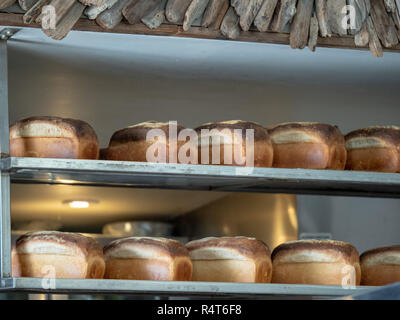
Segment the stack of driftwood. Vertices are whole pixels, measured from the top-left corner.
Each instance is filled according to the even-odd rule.
[[[56,29],[42,29],[46,34],[55,39],[63,39],[83,15],[89,19],[94,20],[104,29],[112,29],[124,20],[130,24],[143,23],[152,29],[157,28],[163,23],[182,25],[183,30],[188,31],[193,25],[220,31],[222,35],[229,39],[234,39],[239,37],[242,31],[256,30],[260,32],[269,32],[290,33],[290,46],[295,49],[302,49],[307,46],[314,52],[318,42],[318,37],[345,36],[354,36],[355,45],[362,47],[368,46],[374,55],[380,57],[383,53],[383,47],[391,48],[399,44],[400,38],[400,0],[0,0],[0,10],[17,2],[24,11],[24,24],[39,23],[46,18],[42,12],[44,6],[52,5],[55,10]]]

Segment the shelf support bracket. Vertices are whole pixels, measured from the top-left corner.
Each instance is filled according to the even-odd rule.
[[[11,224],[10,201],[10,174],[7,172],[1,171],[0,186],[0,276],[2,279],[11,277]],[[8,67],[7,40],[14,34],[12,29],[5,29],[0,32],[0,157],[8,156],[10,152],[9,137],[9,119],[8,96]]]

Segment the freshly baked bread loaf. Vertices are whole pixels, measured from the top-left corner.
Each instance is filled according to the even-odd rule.
[[[268,283],[271,281],[272,271],[272,267],[270,253],[268,246],[261,241],[254,238],[240,237],[222,237],[220,238],[207,238],[190,242],[186,245],[189,251],[193,264],[193,281],[226,282]]]
[[[360,256],[361,270],[362,277],[361,282],[362,285],[373,286],[380,286],[396,282],[400,282],[400,245],[396,245],[394,246],[382,247],[366,251]]]
[[[165,122],[148,121],[119,130],[112,135],[108,148],[104,155],[107,160],[131,161],[144,162],[179,162],[178,153],[181,145],[185,143],[184,141],[177,141],[177,137],[170,136],[170,127],[168,122],[164,123]],[[156,141],[147,138],[148,133],[154,129],[163,131],[162,132],[166,135]],[[152,149],[152,146],[165,150],[165,155],[164,160],[158,160],[156,159],[161,156],[158,152]],[[176,157],[175,161],[170,160],[170,148],[177,149],[171,151]],[[178,124],[176,127],[178,135],[185,128]]]
[[[192,264],[187,250],[184,245],[177,241],[163,238],[143,237],[129,237],[131,238],[120,239],[111,243],[104,248],[104,253],[106,264],[106,269],[105,278],[110,279],[152,280],[171,281],[190,281],[192,274]]]
[[[11,255],[12,273],[12,277],[21,277],[21,269],[17,252],[15,246],[12,247]]]
[[[273,167],[281,168],[327,169],[342,170],[345,168],[346,160],[346,153],[344,137],[337,127],[326,124],[307,122],[300,122],[296,123],[284,123],[267,128],[272,140],[274,151],[274,156]]]
[[[348,155],[346,169],[353,170],[387,172],[400,172],[400,127],[390,126],[376,126],[368,128],[356,130],[350,133],[345,136],[346,142],[346,147]]]
[[[20,273],[22,277],[29,277],[40,278],[44,277],[55,278],[103,278],[105,266],[102,249],[99,243],[94,239],[80,234],[51,231],[44,231],[25,234],[17,239],[16,244],[16,252],[20,269]]]
[[[32,117],[18,121],[10,129],[10,154],[14,157],[28,157],[51,158],[86,159],[98,159],[99,152],[98,141],[96,134],[92,127],[84,121],[72,119],[66,119],[57,117],[44,116],[40,117]]]
[[[197,143],[198,147],[199,164],[215,164],[241,166],[253,166],[253,163],[247,162],[254,162],[254,167],[271,167],[273,159],[273,150],[271,140],[267,130],[257,123],[237,120],[226,121],[204,124],[195,129],[199,138]],[[246,136],[248,137],[246,130],[251,130],[254,134],[254,141],[247,140]]]
[[[351,244],[343,242],[330,240],[299,240],[289,242],[282,244],[275,248],[272,254],[273,271],[272,280],[273,283],[299,284],[322,285],[339,285],[352,286],[360,284],[361,275],[358,252]]]

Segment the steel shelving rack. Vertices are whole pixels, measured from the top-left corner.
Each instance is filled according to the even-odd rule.
[[[9,136],[7,54],[7,40],[19,30],[7,28],[0,31],[0,169],[1,173],[0,192],[1,196],[0,211],[0,275],[1,279],[0,292],[32,292],[81,294],[83,293],[161,295],[171,296],[263,298],[329,298],[349,296],[372,292],[375,288],[365,287],[346,288],[330,286],[223,283],[188,282],[135,281],[129,280],[99,280],[57,279],[52,286],[46,286],[45,279],[11,278],[11,246],[10,183],[82,184],[89,185],[196,190],[207,190],[235,192],[282,193],[352,196],[390,198],[400,198],[400,174],[388,174],[384,173],[319,170],[256,168],[250,172],[242,172],[234,167],[220,166],[137,163],[116,161],[20,158],[9,157]]]

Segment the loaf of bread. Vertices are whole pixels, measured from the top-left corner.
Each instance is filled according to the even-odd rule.
[[[342,170],[345,168],[346,160],[346,153],[344,137],[337,127],[326,124],[306,122],[300,122],[296,123],[284,123],[267,128],[272,140],[274,151],[274,156],[273,167],[281,168],[327,169]]]
[[[270,253],[268,246],[261,241],[254,238],[240,237],[222,237],[220,238],[207,238],[190,242],[185,246],[188,248],[193,264],[193,281],[226,282],[267,283],[271,282],[272,268]]]
[[[108,149],[105,151],[103,156],[108,160],[130,161],[145,162],[153,162],[168,163],[170,162],[179,163],[179,159],[178,155],[180,147],[186,141],[180,141],[169,132],[170,128],[169,123],[152,121],[148,121],[119,130],[112,135]],[[152,129],[156,136],[157,132],[161,132],[165,135],[159,138],[155,141],[148,139],[148,134]],[[185,128],[180,125],[176,125],[177,135]],[[172,148],[171,152],[176,159],[170,159],[170,149]],[[164,150],[165,154],[163,155],[159,154],[160,150]]]
[[[80,234],[51,231],[44,231],[25,234],[17,239],[16,244],[16,254],[13,265],[19,266],[19,273],[16,267],[15,272],[20,274],[22,277],[47,278],[67,278],[96,279],[103,278],[105,267],[103,256],[102,248],[98,242],[94,239]]]
[[[330,240],[299,240],[289,242],[282,244],[275,248],[272,254],[273,271],[272,280],[273,283],[297,284],[322,285],[335,285],[352,286],[360,284],[361,275],[358,252],[352,245],[348,243]]]
[[[187,250],[184,245],[177,241],[163,238],[143,237],[129,237],[131,238],[120,239],[111,243],[104,248],[104,253],[106,264],[105,278],[110,279],[152,280],[169,281],[190,281],[192,274],[192,263]]]
[[[273,150],[271,140],[267,130],[257,123],[237,120],[227,121],[204,124],[195,129],[198,136],[198,148],[199,164],[209,165],[231,165],[238,166],[271,167],[273,159]],[[246,130],[251,130],[254,139],[252,142],[245,137],[251,137]]]
[[[84,159],[98,159],[99,151],[98,140],[95,132],[91,126],[85,122],[80,120],[59,118],[60,117],[41,116],[43,117],[32,117],[18,121],[10,129],[10,155],[14,157],[28,157],[51,158]]]
[[[360,256],[361,270],[362,277],[361,282],[362,285],[371,286],[380,286],[396,282],[400,282],[400,245],[396,245],[394,246],[382,247],[366,251]]]
[[[368,128],[356,130],[346,135],[346,147],[348,155],[346,169],[351,170],[387,172],[391,172],[393,173],[400,172],[400,127],[390,126],[376,126]]]

